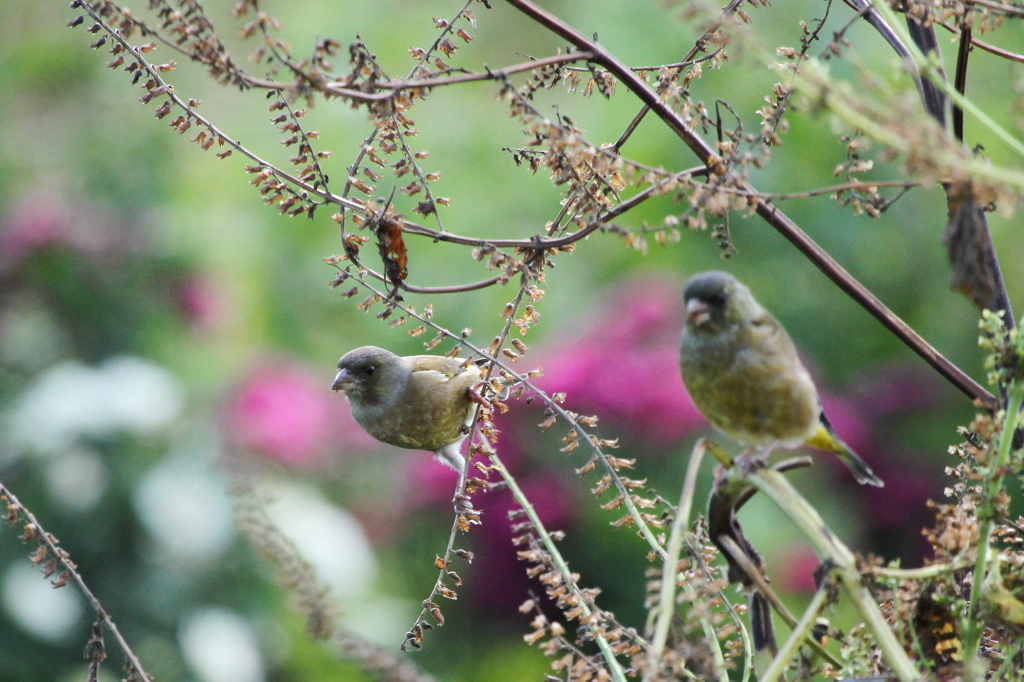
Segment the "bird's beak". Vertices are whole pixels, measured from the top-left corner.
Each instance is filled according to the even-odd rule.
[[[704,325],[710,320],[711,312],[709,305],[697,298],[693,298],[688,301],[686,307],[686,324],[697,327]]]
[[[351,372],[347,369],[341,369],[337,374],[331,388],[334,391],[342,390],[346,391],[355,386],[355,380]]]

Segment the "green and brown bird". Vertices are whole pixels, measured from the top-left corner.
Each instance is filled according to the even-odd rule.
[[[365,346],[350,351],[340,359],[332,389],[344,391],[351,405],[353,417],[364,430],[379,441],[402,448],[433,451],[439,460],[464,476],[467,464],[460,450],[472,424],[475,402],[469,390],[482,379],[479,366],[462,360],[432,355],[400,356],[376,346]]]
[[[687,282],[684,292],[686,322],[681,344],[680,366],[684,383],[695,405],[714,427],[745,446],[769,451],[776,444],[790,447],[805,445],[837,454],[861,484],[884,485],[861,458],[839,439],[823,412],[815,385],[799,357],[791,338],[779,322],[755,300],[749,289],[729,273],[711,271],[696,275]]]

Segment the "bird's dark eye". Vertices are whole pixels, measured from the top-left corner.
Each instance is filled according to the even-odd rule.
[[[368,365],[366,368],[366,374],[371,375],[374,373],[377,368],[375,365]]]

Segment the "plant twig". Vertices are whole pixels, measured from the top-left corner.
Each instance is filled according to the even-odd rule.
[[[943,77],[940,70],[941,66],[934,60],[923,54],[909,38],[904,27],[896,29],[908,44],[910,58],[932,81],[939,88],[958,106],[974,115],[977,119],[1008,146],[1019,154],[1024,156],[1024,143],[1001,126],[979,107],[965,97]],[[878,0],[866,0],[872,3],[879,13],[891,23],[897,23],[895,13],[887,2],[882,2]]]
[[[925,580],[932,579],[945,574],[963,570],[970,567],[973,563],[964,559],[952,563],[944,564],[937,564],[911,569],[906,569],[876,566],[866,566],[863,570],[874,575],[901,580]]]
[[[648,655],[648,667],[643,676],[644,681],[653,680],[661,668],[661,662],[675,609],[675,589],[677,578],[679,558],[682,552],[684,537],[688,532],[690,514],[695,493],[696,479],[708,443],[703,439],[696,444],[691,453],[683,486],[679,505],[677,509],[664,556],[658,611],[655,632]],[[724,675],[724,666],[719,665],[720,675]],[[717,640],[712,630],[712,637]]]
[[[135,676],[131,679],[148,680],[154,679],[144,669],[138,657],[121,634],[111,617],[84,581],[67,551],[60,547],[56,538],[44,529],[33,513],[23,505],[10,489],[0,482],[0,500],[6,501],[7,513],[7,521],[14,523],[21,517],[25,522],[26,532],[22,539],[26,541],[33,540],[39,543],[45,552],[42,560],[56,562],[61,565],[63,575],[53,581],[55,588],[61,586],[57,583],[68,576],[75,583],[97,616],[97,622],[102,624],[113,637],[125,657],[129,672]]]
[[[974,46],[982,50],[1011,61],[1019,63],[1024,63],[1024,55],[1012,52],[972,37],[971,42]],[[936,23],[952,33],[959,38],[961,34],[961,31],[945,22],[937,21]]]
[[[979,617],[985,590],[984,585],[991,548],[995,517],[994,501],[1002,489],[1003,476],[1009,460],[1024,398],[1024,384],[1015,381],[1008,388],[1008,403],[1005,412],[997,457],[989,463],[986,479],[983,485],[986,507],[978,510],[980,523],[976,562],[974,567],[968,615],[963,642],[965,653],[964,664],[968,677],[977,677],[980,673],[975,668],[985,626]]]
[[[616,151],[620,150],[632,135],[652,108],[645,104],[630,123],[613,146]],[[709,28],[690,50],[683,59],[679,66],[690,63],[699,51],[704,50],[708,38],[721,27],[723,20],[719,20]],[[720,11],[723,19],[734,13],[738,7],[742,5],[745,0],[732,0]],[[721,50],[715,50],[716,54]]]
[[[793,629],[789,637],[780,648],[778,653],[766,671],[759,676],[758,682],[775,682],[780,679],[801,645],[806,641],[814,641],[811,633],[816,623],[817,618],[826,604],[829,590],[826,586],[822,586],[815,594],[800,620]]]
[[[487,71],[482,73],[475,72],[451,76],[420,78],[416,79],[384,81],[376,83],[375,87],[385,90],[426,89],[448,85],[481,81],[500,81],[511,75],[548,66],[579,61],[587,61],[593,56],[586,52],[570,52],[570,53],[534,59],[524,63]],[[328,85],[324,90],[331,91],[332,86]]]

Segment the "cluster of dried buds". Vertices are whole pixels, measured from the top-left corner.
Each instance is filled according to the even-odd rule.
[[[508,513],[512,522],[513,542],[518,548],[517,558],[530,564],[526,574],[536,579],[543,585],[547,596],[568,622],[577,621],[575,639],[568,636],[564,625],[557,621],[550,621],[541,611],[536,599],[527,600],[519,609],[524,613],[536,612],[532,623],[533,631],[524,636],[525,642],[539,647],[552,660],[552,667],[573,680],[599,680],[610,679],[607,661],[584,653],[581,648],[599,637],[603,639],[614,656],[634,656],[644,650],[635,629],[622,626],[611,612],[598,608],[596,598],[600,593],[600,588],[581,588],[578,584],[579,574],[569,573],[557,567],[551,555],[537,536],[538,530],[527,517],[525,511],[521,509]],[[548,534],[552,541],[562,540],[563,533],[556,531]]]

